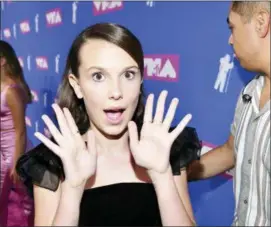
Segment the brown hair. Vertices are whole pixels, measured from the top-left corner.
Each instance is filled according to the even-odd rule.
[[[63,75],[61,84],[58,91],[58,103],[61,108],[65,107],[69,109],[76,123],[81,134],[85,133],[89,129],[90,125],[89,119],[87,113],[83,99],[78,99],[73,90],[70,84],[67,76],[71,73],[77,77],[79,77],[78,70],[80,64],[79,53],[82,46],[90,39],[101,39],[109,42],[121,48],[129,54],[137,63],[139,67],[142,76],[143,76],[144,66],[144,56],[143,52],[142,47],[138,39],[126,28],[120,25],[111,23],[98,23],[85,29],[77,36],[73,42],[68,54],[65,70]],[[138,105],[135,112],[133,119],[137,124],[142,124],[143,109],[144,111],[143,102],[143,86],[141,83],[141,92]]]
[[[231,10],[234,12],[239,14],[244,20],[244,22],[250,22],[251,19],[253,15],[263,9],[270,13],[270,2],[266,0],[265,0],[257,2],[258,1],[233,1],[232,3]]]
[[[26,101],[27,103],[31,103],[32,101],[32,97],[31,92],[27,83],[25,80],[22,68],[20,64],[16,54],[14,50],[10,44],[2,40],[0,40],[0,57],[5,59],[6,62],[5,69],[8,75],[17,82],[19,82],[22,86],[26,94]]]

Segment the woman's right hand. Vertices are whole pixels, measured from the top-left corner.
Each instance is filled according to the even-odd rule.
[[[82,137],[70,112],[67,108],[63,108],[63,112],[57,104],[53,104],[52,106],[56,114],[56,115],[60,130],[59,131],[52,121],[47,115],[43,115],[42,117],[51,134],[54,138],[57,144],[53,143],[52,141],[42,134],[38,132],[35,133],[35,136],[42,142],[52,151],[61,158],[63,164],[65,175],[65,182],[69,187],[76,188],[84,188],[86,181],[94,174],[96,170],[97,156],[97,151],[95,143],[95,138],[93,132],[91,131],[88,132],[88,140],[86,145]]]

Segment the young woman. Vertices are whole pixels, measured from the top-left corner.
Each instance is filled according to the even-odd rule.
[[[11,45],[6,42],[1,40],[0,45],[1,81],[1,89],[0,132],[1,141],[0,142],[1,171],[0,180],[0,226],[6,226],[31,225],[30,221],[33,204],[32,200],[28,195],[25,187],[19,180],[15,169],[16,163],[22,154],[26,151],[27,141],[25,122],[25,110],[28,103],[31,103],[32,99],[30,90],[24,78],[23,73],[15,52]]]
[[[35,225],[40,226],[70,225],[89,226],[107,225],[184,226],[195,225],[188,193],[186,174],[184,170],[180,175],[181,164],[181,151],[177,149],[170,155],[172,145],[190,120],[192,115],[188,114],[174,129],[169,131],[178,103],[178,99],[173,99],[168,110],[164,111],[167,92],[163,91],[159,97],[156,111],[153,111],[154,96],[150,95],[147,99],[145,111],[142,105],[144,56],[140,42],[130,31],[119,25],[108,23],[100,23],[87,28],[79,34],[73,43],[68,55],[66,67],[59,93],[58,103],[53,105],[59,127],[46,115],[41,116],[53,137],[53,141],[38,133],[34,134],[45,145],[40,145],[18,162],[18,171],[24,180],[29,183],[30,179],[34,183],[35,213]],[[191,153],[198,149],[197,140],[193,138],[194,147],[190,146]]]

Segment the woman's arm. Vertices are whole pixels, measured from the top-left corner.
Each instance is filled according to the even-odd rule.
[[[53,226],[53,223],[56,212],[59,204],[61,193],[61,185],[59,185],[58,190],[54,192],[44,188],[34,185],[34,203],[35,209],[34,226]]]
[[[20,156],[25,152],[26,146],[26,136],[25,115],[25,110],[26,106],[24,101],[22,97],[22,93],[19,89],[15,87],[12,87],[7,90],[6,96],[7,104],[10,109],[12,116],[14,126],[15,130],[15,153],[13,159],[13,166],[11,171],[14,173],[16,163]]]
[[[35,226],[76,226],[78,225],[80,205],[82,192],[81,190],[74,190],[69,187],[65,186],[65,182],[59,185],[59,186],[56,192],[51,191],[34,185],[34,192],[35,214]]]
[[[193,211],[190,199],[189,190],[188,191],[187,175],[186,170],[181,170],[181,175],[175,175],[174,178],[175,184],[177,188],[179,195],[190,218],[194,224],[196,223],[195,220]]]
[[[170,167],[167,172],[163,174],[150,174],[154,185],[158,200],[159,207],[163,226],[194,226],[195,224],[191,219],[184,202],[180,196]]]

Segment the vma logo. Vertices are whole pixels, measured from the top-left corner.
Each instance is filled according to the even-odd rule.
[[[39,100],[37,92],[33,90],[31,90],[31,92],[32,98],[34,102],[38,102]]]
[[[18,61],[19,61],[21,67],[24,68],[24,62],[22,57],[18,57]]]
[[[93,12],[94,16],[96,16],[102,14],[113,12],[119,10],[123,8],[123,1],[93,1]]]
[[[49,66],[48,68],[48,62],[46,57],[36,57],[36,64],[38,69],[43,70],[48,70]]]
[[[4,37],[8,39],[11,37],[11,30],[8,28],[7,28],[3,30]]]
[[[144,79],[160,80],[172,82],[175,82],[179,80],[179,55],[145,55],[144,60]]]
[[[24,21],[20,23],[20,29],[23,34],[29,33],[30,31],[30,26],[29,21]]]
[[[48,28],[49,27],[56,26],[62,24],[62,19],[61,10],[59,9],[54,9],[46,13],[46,19]]]

